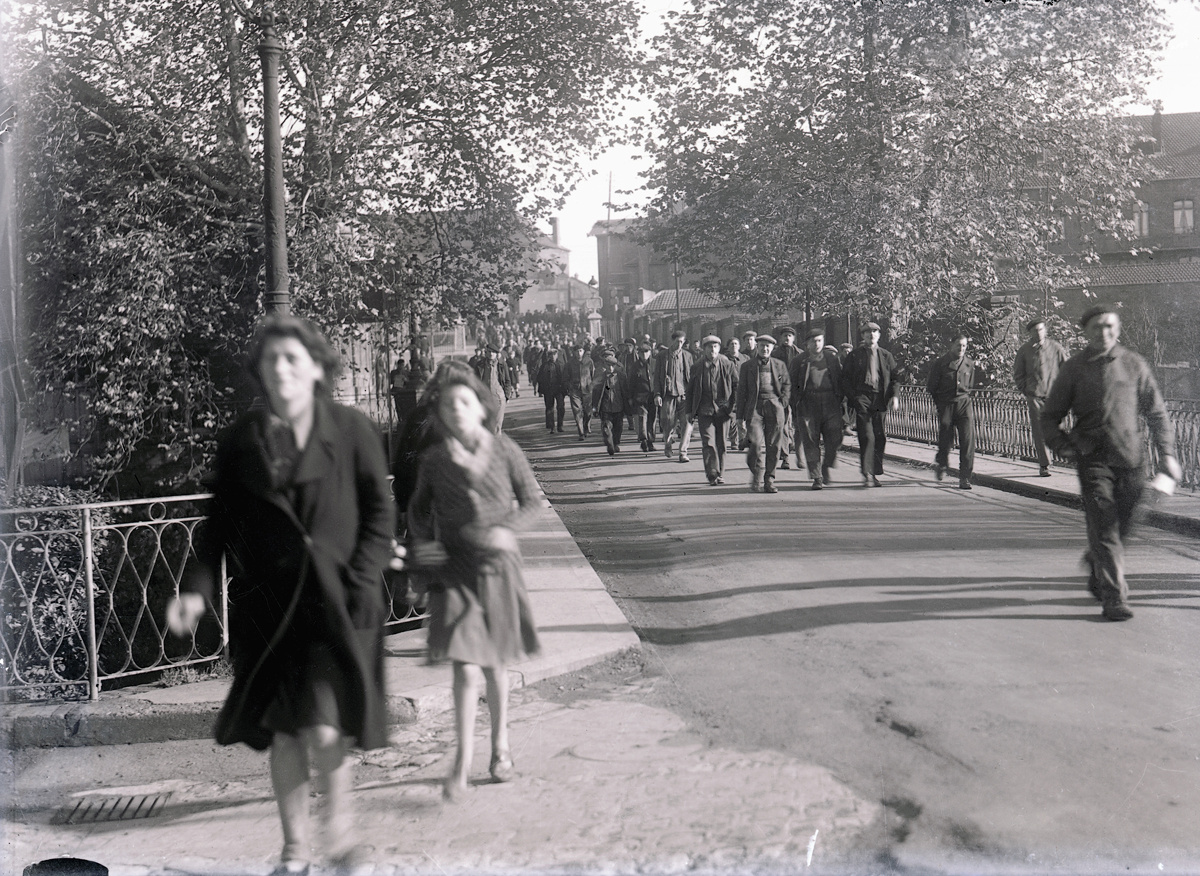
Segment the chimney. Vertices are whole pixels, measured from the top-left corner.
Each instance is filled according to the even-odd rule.
[[[559,221],[557,217],[551,217],[549,221],[551,229],[551,237],[552,241],[556,246],[559,242]]]
[[[1153,106],[1154,110],[1152,118],[1152,136],[1154,140],[1154,152],[1159,153],[1163,152],[1162,109],[1162,101],[1156,101]]]

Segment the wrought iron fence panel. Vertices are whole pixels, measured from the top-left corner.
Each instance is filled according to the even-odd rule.
[[[977,453],[1034,461],[1035,457],[1026,399],[1020,393],[1001,390],[977,390],[972,393],[976,447]],[[885,415],[885,428],[890,437],[936,445],[938,430],[938,416],[932,398],[923,386],[908,384],[898,387],[899,408]],[[1183,470],[1181,486],[1194,490],[1200,487],[1200,403],[1186,400],[1167,400],[1166,407],[1175,432],[1178,459]],[[1156,454],[1147,431],[1147,475],[1153,475],[1157,465]],[[1063,426],[1069,429],[1074,421],[1069,416]],[[1067,466],[1067,461],[1055,455],[1054,461]]]

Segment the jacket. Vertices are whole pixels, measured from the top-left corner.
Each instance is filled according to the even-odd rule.
[[[740,420],[749,420],[757,410],[759,393],[758,355],[742,364],[739,372],[736,393],[736,418]],[[767,359],[772,378],[773,385],[782,405],[786,407],[790,401],[791,382],[783,362],[772,357]]]
[[[654,374],[656,363],[653,357],[643,359],[639,356],[634,358],[631,367],[627,372],[627,377],[632,405],[643,407],[649,407],[653,405],[654,391]]]
[[[654,383],[654,395],[666,396],[665,390],[667,382],[667,363],[674,354],[674,350],[668,348],[657,356]],[[686,388],[690,383],[694,359],[692,353],[683,348],[680,352],[683,362],[683,377],[684,395],[686,395]]]
[[[719,354],[714,358],[715,365],[710,369],[707,360],[703,358],[693,366],[688,391],[688,412],[690,417],[695,418],[699,413],[703,383],[711,375],[710,390],[717,416],[732,416],[738,384],[738,374],[732,361],[726,356]]]
[[[536,383],[538,394],[544,396],[555,396],[564,394],[567,390],[566,375],[563,363],[557,359],[546,358],[539,370]]]
[[[844,396],[851,399],[857,397],[866,386],[870,349],[859,346],[848,354],[842,365],[842,391]],[[893,354],[879,346],[880,362],[880,385],[877,390],[876,409],[882,411],[886,409],[888,402],[896,395],[899,373],[899,369]]]
[[[794,407],[800,408],[809,394],[807,383],[810,364],[808,356],[806,352],[803,356],[794,357],[789,366],[789,377],[792,385],[791,400]],[[830,387],[836,396],[841,397],[841,364],[835,350],[825,346],[822,351],[831,385]]]
[[[260,723],[278,688],[283,670],[308,643],[293,633],[299,612],[319,606],[324,628],[349,686],[342,730],[366,750],[388,744],[382,670],[382,624],[385,614],[382,570],[390,558],[395,519],[382,443],[374,425],[360,412],[318,398],[312,432],[293,478],[294,501],[273,487],[264,434],[268,413],[264,407],[244,414],[219,441],[211,513],[194,561],[187,568],[183,588],[213,598],[221,555],[225,555],[230,578],[230,641],[234,678],[216,724],[216,740],[223,745],[242,742],[259,751],[270,746],[272,733]]]
[[[1029,397],[1046,398],[1061,367],[1067,361],[1068,356],[1064,348],[1054,340],[1048,338],[1035,348],[1033,341],[1027,341],[1018,351],[1014,362],[1013,377],[1018,390]]]
[[[928,391],[937,405],[946,405],[959,398],[968,398],[974,386],[976,364],[968,357],[964,355],[961,365],[956,366],[959,357],[952,353],[947,353],[936,359],[932,365],[927,382]]]
[[[596,414],[607,413],[626,413],[632,411],[632,402],[629,392],[626,372],[619,366],[615,366],[612,372],[602,369],[596,374],[592,390],[592,409]]]
[[[585,354],[581,359],[568,358],[565,364],[565,388],[570,395],[586,399],[590,396],[596,369],[595,363]]]

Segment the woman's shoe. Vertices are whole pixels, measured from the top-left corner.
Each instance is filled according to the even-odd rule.
[[[490,774],[494,782],[499,783],[511,782],[515,774],[513,761],[508,753],[502,754],[493,754],[489,768]]]

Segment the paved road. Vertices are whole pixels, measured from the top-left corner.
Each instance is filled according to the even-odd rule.
[[[884,807],[867,841],[881,860],[899,867],[1081,872],[1200,871],[1200,615],[1200,544],[1179,536],[1144,528],[1130,550],[1133,621],[1106,623],[1084,588],[1079,563],[1084,544],[1081,514],[984,488],[965,493],[914,470],[889,472],[881,489],[861,489],[847,456],[832,488],[814,494],[796,471],[782,474],[778,496],[751,494],[742,458],[730,457],[726,487],[707,487],[696,447],[687,465],[629,448],[611,461],[596,443],[549,435],[535,422],[519,431],[548,496],[678,693],[678,709],[710,744],[786,754],[830,770],[860,796]]]

